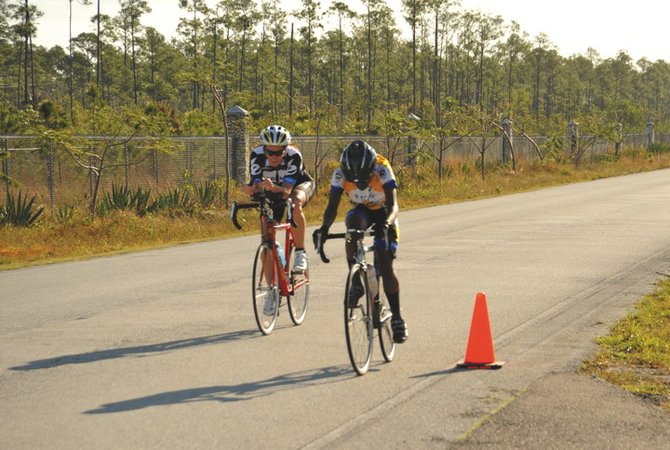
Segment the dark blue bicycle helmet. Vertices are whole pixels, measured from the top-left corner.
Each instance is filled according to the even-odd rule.
[[[368,144],[361,140],[357,140],[350,143],[344,150],[341,157],[340,166],[347,181],[358,183],[368,183],[372,175],[376,163],[377,155],[374,149]]]

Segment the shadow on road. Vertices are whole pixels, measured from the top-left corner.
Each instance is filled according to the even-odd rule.
[[[97,351],[71,355],[67,355],[33,361],[23,365],[10,368],[10,370],[16,370],[25,371],[51,368],[71,364],[82,364],[125,357],[131,355],[139,355],[155,353],[192,347],[222,343],[228,341],[233,341],[253,338],[263,336],[255,329],[253,330],[246,330],[214,335],[139,346]]]
[[[150,407],[195,402],[211,401],[222,402],[232,402],[255,399],[288,389],[300,389],[326,383],[331,383],[354,377],[349,367],[339,366],[333,366],[320,369],[296,372],[291,374],[278,376],[265,380],[234,385],[219,385],[165,392],[148,396],[117,402],[105,404],[95,409],[83,412],[87,414],[96,414],[115,413],[141,409]]]
[[[437,376],[442,376],[451,374],[461,372],[467,371],[467,369],[463,369],[458,367],[453,367],[448,369],[416,375],[415,375],[409,378],[425,378]]]

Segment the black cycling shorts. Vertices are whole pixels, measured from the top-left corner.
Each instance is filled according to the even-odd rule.
[[[375,228],[374,241],[375,248],[382,250],[388,249],[395,256],[398,247],[399,235],[399,229],[397,221],[389,225],[388,236],[388,247],[383,233],[381,229],[386,220],[387,216],[386,210],[383,208],[375,210],[370,210],[364,205],[359,204],[348,212],[345,219],[345,224],[350,224],[350,216],[356,216],[362,219],[365,230],[371,227]]]

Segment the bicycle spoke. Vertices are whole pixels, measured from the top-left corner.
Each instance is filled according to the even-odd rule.
[[[303,273],[291,273],[290,280],[293,290],[292,294],[288,298],[289,314],[293,323],[296,325],[300,325],[304,320],[306,314],[309,296],[309,275],[307,271]]]
[[[373,325],[369,307],[370,303],[369,295],[370,295],[365,274],[358,265],[354,265],[351,270],[347,282],[345,293],[344,311],[345,331],[349,356],[353,367],[358,374],[362,375],[367,372],[371,358],[373,334]],[[358,299],[358,303],[352,300],[352,296],[356,297],[362,293],[362,298]],[[360,283],[357,285],[363,288],[363,292],[358,291],[358,288],[355,283]]]
[[[278,313],[279,303],[279,292],[276,283],[277,279],[276,272],[276,265],[272,251],[265,244],[261,244],[258,248],[255,259],[252,276],[252,292],[254,312],[257,324],[260,331],[266,335],[271,333],[275,325]]]
[[[381,351],[386,362],[391,362],[395,355],[396,345],[393,339],[393,334],[391,324],[392,315],[388,301],[383,293],[379,292],[379,301],[375,306],[379,307],[378,316],[379,318],[378,333]]]

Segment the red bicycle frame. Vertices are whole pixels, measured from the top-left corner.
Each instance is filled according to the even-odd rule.
[[[292,288],[289,286],[287,273],[290,266],[290,261],[294,239],[291,226],[289,223],[274,225],[274,221],[269,221],[266,216],[261,216],[261,230],[267,230],[263,235],[263,240],[268,243],[273,253],[273,259],[277,267],[278,280],[274,279],[275,270],[272,276],[271,284],[275,284],[279,286],[281,296],[286,296],[292,293]],[[285,244],[283,248],[285,249],[285,266],[282,264],[278,249],[278,244],[276,238],[276,230],[285,230]]]
[[[277,267],[278,279],[275,279],[274,270],[271,276],[273,280],[269,280],[271,285],[278,285],[280,290],[280,295],[285,296],[293,295],[296,289],[308,283],[308,277],[307,273],[302,277],[296,277],[289,271],[291,258],[295,240],[291,223],[291,215],[292,207],[290,201],[287,201],[287,213],[289,218],[287,223],[279,224],[275,225],[272,218],[271,210],[265,197],[258,204],[254,203],[250,204],[237,204],[235,201],[231,210],[231,218],[236,228],[241,229],[241,225],[237,220],[237,210],[261,207],[261,232],[262,242],[266,243],[268,249],[272,249],[272,256],[276,262]],[[276,230],[285,230],[285,236],[284,244],[286,264],[282,265],[278,250],[278,243],[276,239]]]

